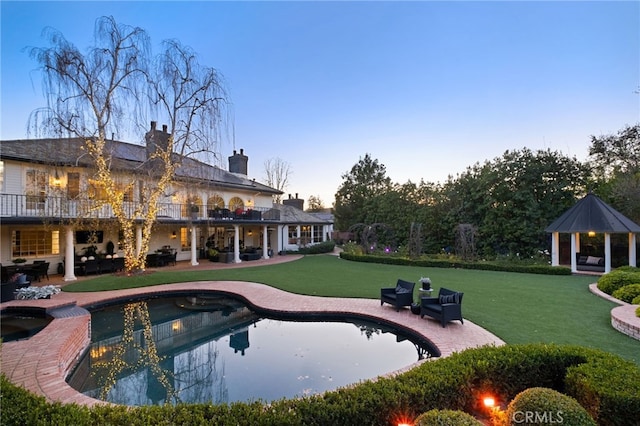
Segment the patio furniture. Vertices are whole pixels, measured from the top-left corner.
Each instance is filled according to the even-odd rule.
[[[32,268],[32,272],[34,279],[36,279],[39,283],[44,275],[49,281],[48,271],[50,264],[49,262],[41,262],[35,263],[35,260],[34,263],[34,267]]]
[[[93,259],[94,260],[86,260],[83,264],[84,267],[83,272],[84,275],[94,274],[98,274],[99,272],[99,265],[97,260]]]
[[[443,328],[445,327],[447,322],[454,320],[460,320],[463,325],[463,321],[461,307],[463,293],[444,288],[440,288],[438,297],[421,297],[421,310],[420,314],[422,319],[426,315],[440,321]]]
[[[116,257],[118,258],[112,258],[112,270],[115,272],[119,272],[124,270],[125,268],[125,258],[121,257]]]
[[[399,278],[395,287],[382,288],[380,297],[381,303],[381,307],[386,302],[396,307],[396,311],[399,311],[401,307],[410,306],[413,301],[413,292],[415,285],[415,283],[402,280]]]

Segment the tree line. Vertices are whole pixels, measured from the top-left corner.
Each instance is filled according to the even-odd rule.
[[[591,137],[588,160],[584,162],[549,149],[536,151],[526,148],[506,152],[500,157],[470,166],[462,173],[448,178],[444,183],[419,182],[393,183],[383,163],[367,154],[346,173],[342,175],[343,181],[336,193],[334,206],[335,228],[344,232],[361,224],[374,224],[383,223],[394,228],[397,246],[407,246],[419,223],[421,252],[430,253],[453,250],[456,245],[457,230],[461,224],[470,225],[474,232],[475,248],[482,256],[509,255],[530,256],[549,248],[549,236],[544,229],[590,191],[636,223],[640,222],[640,123],[626,127],[614,134]]]

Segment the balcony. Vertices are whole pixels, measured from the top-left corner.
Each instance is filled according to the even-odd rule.
[[[86,198],[70,199],[63,197],[55,197],[11,194],[0,194],[0,218],[30,219],[39,218],[43,220],[104,219],[111,219],[115,217],[111,206],[100,201]],[[158,203],[156,218],[161,221],[198,221],[207,222],[230,221],[248,221],[279,220],[279,211],[268,208],[256,207],[232,210],[228,208],[216,209],[208,209],[204,206],[198,206],[197,212],[192,211],[192,205],[172,203]],[[141,204],[134,202],[125,202],[123,208],[128,218],[136,218],[140,219],[148,207],[144,206],[140,213]]]

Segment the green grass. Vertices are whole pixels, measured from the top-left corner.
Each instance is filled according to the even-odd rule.
[[[463,307],[464,317],[487,329],[508,343],[541,343],[575,344],[604,350],[640,364],[640,342],[614,330],[610,324],[610,310],[617,305],[589,293],[588,286],[596,278],[584,276],[557,276],[457,269],[428,268],[353,262],[326,255],[315,255],[292,262],[267,266],[217,270],[179,271],[164,270],[136,277],[101,276],[65,286],[63,291],[98,291],[147,286],[168,283],[207,280],[227,280],[263,283],[289,292],[310,295],[338,297],[379,298],[380,287],[393,286],[399,277],[416,283],[421,276],[430,276],[434,288],[445,287],[464,292]]]

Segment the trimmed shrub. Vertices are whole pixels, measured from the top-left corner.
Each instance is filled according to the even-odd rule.
[[[335,247],[335,241],[326,241],[321,243],[315,244],[308,247],[302,248],[297,252],[300,254],[318,254],[329,253],[333,251]]]
[[[472,416],[462,411],[444,410],[433,409],[417,417],[414,423],[415,426],[447,426],[451,425],[462,426],[482,426],[483,424]]]
[[[636,284],[632,284],[624,286],[618,289],[612,293],[612,296],[627,303],[633,303],[633,300],[640,297],[640,283]]]
[[[510,403],[507,410],[506,417],[508,425],[518,425],[524,423],[528,425],[545,425],[557,423],[564,423],[570,425],[591,426],[597,426],[595,421],[591,418],[585,409],[573,398],[552,389],[541,387],[536,387],[525,390],[517,395]]]
[[[633,272],[628,269],[619,268],[599,278],[597,285],[598,289],[607,294],[612,295],[614,291],[615,291],[622,287],[632,284],[640,284],[640,272]]]
[[[640,305],[636,310],[636,312],[635,310],[636,316],[640,318]],[[638,301],[638,304],[640,304],[640,301]]]
[[[501,263],[480,261],[476,262],[468,262],[455,259],[442,259],[438,258],[432,259],[428,258],[410,259],[406,257],[402,257],[390,255],[368,255],[356,254],[345,251],[339,254],[342,259],[361,262],[423,267],[453,268],[510,272],[555,275],[572,275],[571,269],[566,267],[555,267],[544,265],[538,265],[523,263]]]

